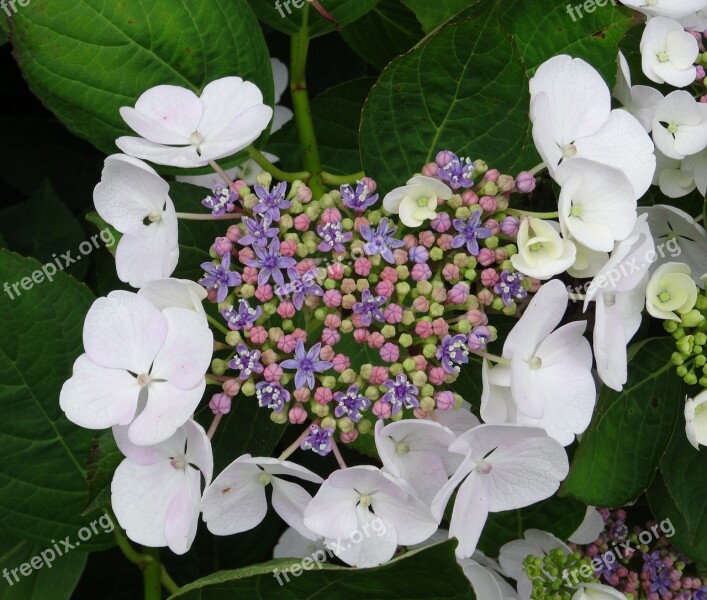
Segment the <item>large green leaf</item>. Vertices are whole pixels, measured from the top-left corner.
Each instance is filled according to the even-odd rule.
[[[296,34],[302,29],[303,17],[307,16],[307,32],[310,38],[317,37],[333,31],[337,25],[342,27],[358,19],[375,6],[378,0],[324,0],[322,5],[336,22],[336,24],[324,18],[315,8],[311,6],[312,0],[249,0],[251,7],[262,21],[274,29],[288,35]]]
[[[219,572],[183,587],[171,597],[192,600],[230,600],[236,597],[240,600],[263,600],[273,598],[295,598],[351,600],[370,598],[381,600],[473,600],[474,594],[454,556],[454,542],[447,542],[412,552],[379,567],[366,569],[355,569],[323,563],[315,564],[311,558],[306,565],[310,570],[296,570],[301,561],[282,559],[234,571]],[[296,576],[291,571],[295,566]]]
[[[411,175],[417,172],[441,150],[450,149],[462,155],[484,159],[498,169],[508,169],[521,153],[529,135],[528,120],[528,81],[518,51],[511,38],[501,30],[499,3],[493,2],[487,12],[473,19],[464,20],[441,29],[407,54],[391,62],[374,87],[364,107],[361,129],[361,150],[364,170],[377,180],[385,192],[404,183]]]
[[[53,600],[69,600],[81,576],[87,561],[87,553],[74,551],[59,556],[50,541],[43,545],[23,540],[17,540],[4,536],[0,540],[0,570],[8,570],[2,575],[6,578],[0,581],[0,600],[45,600],[49,598]]]
[[[429,33],[464,9],[470,5],[475,3],[474,0],[445,0],[445,2],[431,2],[428,0],[402,0],[402,4],[409,8],[416,16],[426,33]]]
[[[116,152],[115,137],[132,133],[119,116],[120,106],[132,105],[140,94],[150,87],[161,84],[178,85],[199,92],[207,83],[222,77],[236,75],[258,84],[269,104],[273,99],[273,84],[267,48],[258,23],[246,0],[213,0],[209,2],[186,3],[181,0],[110,2],[99,0],[66,0],[60,3],[43,0],[36,0],[12,16],[12,36],[16,56],[31,89],[42,101],[72,132],[88,140],[107,154]]]
[[[628,381],[620,393],[606,387],[602,388],[592,422],[582,438],[571,465],[570,472],[561,489],[564,494],[571,495],[595,506],[618,507],[633,502],[650,484],[666,449],[682,405],[681,383],[669,358],[676,347],[670,337],[651,340],[632,348]]]
[[[80,428],[67,420],[59,407],[58,398],[62,384],[70,376],[73,361],[82,351],[83,320],[94,297],[89,289],[64,273],[57,272],[52,282],[44,281],[40,287],[23,290],[21,295],[12,297],[4,291],[0,296],[0,312],[3,316],[3,334],[0,339],[0,446],[3,450],[0,465],[0,528],[13,536],[47,545],[50,540],[68,537],[75,540],[81,528],[90,524],[91,517],[81,517],[87,494],[85,462],[91,447],[93,432]],[[40,263],[0,249],[0,281],[13,282],[42,272]],[[112,537],[101,534],[81,543],[81,547],[104,547],[112,543]]]
[[[363,78],[347,82],[328,89],[312,101],[311,108],[313,121],[322,158],[324,170],[338,174],[357,172],[362,168],[359,154],[358,133],[362,107],[374,81],[372,78]],[[268,145],[268,150],[278,156],[283,164],[288,168],[294,170],[301,168],[301,153],[295,122],[291,121],[281,130],[273,134]]]
[[[380,0],[375,8],[358,20],[342,29],[341,34],[344,39],[354,51],[375,67],[382,70],[392,59],[408,50],[420,40],[424,34],[413,13],[397,0]]]

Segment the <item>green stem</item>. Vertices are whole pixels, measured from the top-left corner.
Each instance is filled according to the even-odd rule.
[[[322,181],[327,184],[334,186],[338,186],[346,184],[353,184],[365,177],[365,173],[362,171],[347,175],[336,175],[323,171],[321,173]]]
[[[162,565],[159,559],[159,550],[155,548],[144,548],[146,554],[153,559],[147,564],[143,570],[144,592],[144,600],[162,600]]]
[[[528,171],[531,175],[535,175],[546,168],[547,168],[545,163],[541,161],[541,163],[537,165],[530,170]]]
[[[209,160],[209,164],[214,170],[224,181],[229,187],[233,185],[233,181],[223,169],[213,160]]]
[[[207,315],[207,321],[222,333],[224,334],[228,334],[230,330],[228,329],[221,323],[211,316]]]
[[[175,593],[179,590],[179,586],[170,576],[163,565],[161,565],[161,582],[163,587],[171,594]]]
[[[204,214],[200,213],[187,213],[177,212],[175,214],[178,219],[198,221],[215,221],[233,219],[242,219],[242,212],[227,213],[218,217],[208,213]]]
[[[273,165],[261,151],[251,145],[246,148],[249,155],[257,164],[276,179],[280,181],[292,182],[298,180],[306,180],[310,178],[311,173],[307,171],[297,172],[286,172]]]
[[[509,366],[512,362],[510,360],[484,351],[478,350],[470,350],[470,354],[471,353],[486,359],[500,364]]]
[[[302,24],[299,32],[291,37],[290,87],[295,120],[297,128],[303,158],[304,168],[312,174],[307,183],[313,194],[314,199],[318,199],[325,193],[321,174],[322,166],[313,123],[306,80],[306,65],[309,42],[308,23],[309,3],[305,3],[302,9]]]
[[[508,208],[505,212],[511,215],[522,217],[526,216],[531,217],[542,219],[551,219],[558,218],[559,215],[558,212],[546,212],[548,213],[534,212],[526,211],[518,209],[512,209]]]

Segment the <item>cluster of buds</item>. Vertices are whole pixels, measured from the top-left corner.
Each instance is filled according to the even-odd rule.
[[[707,357],[705,353],[707,342],[707,295],[703,289],[699,291],[694,308],[687,313],[681,316],[681,321],[668,320],[664,322],[664,329],[670,333],[675,340],[677,350],[673,354],[671,358],[672,363],[677,366],[677,374],[689,385],[699,384],[702,388],[707,388]]]
[[[705,45],[705,40],[707,40],[707,30],[702,32],[692,31],[688,32],[695,38],[698,43],[700,52],[696,60],[696,84],[701,88],[707,88],[707,73],[705,69],[707,69],[707,51]],[[699,101],[703,103],[707,103],[707,89],[700,97]]]
[[[315,199],[305,184],[296,181],[288,191],[285,182],[273,186],[271,176],[262,173],[252,190],[242,181],[236,181],[229,190],[218,189],[202,203],[213,210],[241,210],[244,217],[213,242],[211,254],[215,261],[202,264],[205,273],[200,282],[217,305],[229,331],[224,342],[232,349],[227,357],[213,360],[213,374],[223,381],[223,392],[215,395],[211,403],[214,413],[222,415],[230,404],[224,400],[240,392],[272,410],[271,419],[277,423],[301,424],[310,419],[317,420],[316,430],[306,441],[307,448],[324,455],[333,447],[328,440],[336,434],[346,444],[371,431],[375,419],[425,418],[435,409],[448,410],[462,403],[451,387],[471,353],[482,351],[496,336],[492,314],[512,315],[529,291],[536,291],[540,283],[515,271],[510,260],[519,226],[518,219],[506,213],[512,193],[533,191],[535,179],[525,172],[516,179],[489,168],[481,161],[470,162],[445,151],[423,172],[449,187],[448,199],[424,199],[435,207],[425,226],[410,230],[397,223],[394,216],[377,207],[376,183],[368,177]]]

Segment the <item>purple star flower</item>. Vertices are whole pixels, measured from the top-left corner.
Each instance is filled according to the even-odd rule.
[[[269,215],[264,215],[261,220],[244,216],[242,220],[246,228],[246,234],[237,241],[244,246],[251,246],[263,248],[267,246],[269,238],[272,238],[278,235],[279,231],[278,227],[270,227],[272,220]]]
[[[358,423],[362,417],[362,412],[370,407],[371,404],[369,399],[361,394],[357,386],[353,385],[348,388],[347,393],[341,392],[336,392],[333,397],[334,400],[337,404],[334,411],[336,417],[340,418],[347,415],[354,423]]]
[[[220,265],[209,262],[205,262],[201,264],[201,268],[205,270],[205,276],[201,278],[198,282],[208,290],[217,290],[217,302],[223,302],[228,294],[228,289],[240,285],[242,281],[240,274],[233,271],[229,271],[231,258],[230,252],[222,257]]]
[[[282,412],[285,405],[290,399],[290,393],[278,383],[273,382],[261,381],[256,386],[256,397],[261,407],[267,407],[272,409],[278,413]]]
[[[292,203],[286,200],[286,182],[281,182],[270,191],[259,185],[254,185],[254,190],[259,200],[253,210],[256,214],[268,215],[272,221],[280,221],[280,210],[284,210],[291,207]]]
[[[251,350],[243,344],[237,344],[235,355],[228,363],[229,368],[239,371],[239,379],[246,380],[253,374],[259,374],[263,372],[264,368],[260,361],[261,353],[258,349]]]
[[[469,349],[466,342],[468,337],[462,334],[458,334],[454,336],[448,335],[443,339],[441,344],[437,349],[435,355],[445,372],[453,374],[458,373],[460,369],[459,365],[468,363],[468,359]]]
[[[316,283],[317,279],[317,269],[310,269],[300,276],[296,268],[289,268],[287,271],[290,282],[283,286],[277,288],[275,292],[280,298],[292,295],[292,302],[297,310],[301,310],[306,297],[311,295],[320,297],[324,295],[323,289]]]
[[[472,178],[475,167],[475,163],[468,158],[460,157],[450,151],[446,151],[438,154],[438,162],[437,176],[451,187],[455,191],[461,188],[466,188],[471,187],[474,183]]]
[[[308,436],[302,441],[300,446],[302,450],[311,450],[320,455],[321,456],[326,456],[333,448],[332,440],[334,429],[326,427],[322,428],[318,425],[312,425],[310,428],[310,435]]]
[[[345,184],[340,187],[340,192],[342,196],[342,200],[345,207],[358,212],[363,211],[377,202],[378,198],[378,194],[372,193],[376,190],[371,191],[369,182],[372,180],[365,178],[357,183],[355,191],[350,184]]]
[[[367,242],[364,246],[365,253],[370,256],[380,254],[387,262],[392,264],[395,262],[392,250],[399,248],[404,246],[404,241],[396,239],[392,236],[396,233],[397,229],[385,216],[381,220],[375,233],[369,224],[362,225],[360,228],[360,234]]]
[[[230,191],[228,187],[217,186],[212,187],[212,195],[202,200],[202,205],[210,209],[214,216],[221,216],[228,212],[229,213],[235,211],[235,202],[239,199],[237,192]]]
[[[322,240],[317,249],[321,252],[327,252],[332,251],[340,253],[345,251],[343,244],[350,241],[352,237],[352,232],[344,232],[340,221],[317,226],[317,232]]]
[[[389,390],[381,397],[381,401],[391,405],[391,411],[394,416],[399,412],[403,405],[407,408],[419,408],[419,402],[417,398],[419,392],[418,388],[409,382],[405,374],[401,373],[396,376],[395,380],[388,380],[382,385]]]
[[[474,256],[479,255],[479,248],[478,239],[484,239],[491,236],[491,231],[487,228],[480,226],[480,212],[474,212],[466,222],[460,219],[453,219],[453,227],[460,233],[452,239],[452,248],[459,248],[465,245],[469,253]]]
[[[255,323],[262,313],[262,309],[259,305],[255,308],[251,308],[247,300],[241,299],[237,310],[232,306],[222,312],[222,316],[226,321],[230,330],[242,330]]]
[[[246,265],[252,267],[259,268],[258,279],[258,285],[262,287],[266,285],[271,277],[277,285],[284,286],[285,284],[281,269],[285,269],[296,266],[296,259],[289,257],[283,257],[280,252],[280,242],[278,238],[273,238],[266,249],[255,247],[253,248],[258,259],[246,261]]]
[[[500,294],[505,306],[509,306],[513,300],[522,300],[527,296],[527,292],[522,286],[521,282],[524,277],[521,273],[505,270],[500,274],[500,279],[494,287],[494,293]]]
[[[469,335],[466,343],[470,349],[477,350],[483,350],[491,340],[491,331],[485,326],[476,326]]]
[[[286,369],[295,369],[295,387],[298,389],[303,388],[305,384],[312,390],[315,385],[315,380],[314,373],[322,373],[332,368],[333,364],[329,361],[319,360],[319,356],[321,348],[321,343],[315,344],[309,351],[305,352],[304,344],[302,340],[298,338],[295,349],[295,358],[286,360],[280,363],[280,367]]]
[[[368,288],[362,290],[361,302],[354,303],[352,308],[354,313],[360,315],[361,323],[366,327],[371,325],[373,319],[379,322],[383,322],[385,318],[381,307],[386,303],[386,298],[382,296],[373,296]]]

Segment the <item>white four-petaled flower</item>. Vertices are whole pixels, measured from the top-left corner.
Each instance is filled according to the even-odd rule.
[[[660,84],[667,83],[675,87],[684,87],[695,81],[696,69],[694,63],[699,53],[699,47],[695,38],[682,27],[678,22],[665,17],[656,17],[648,21],[644,30],[640,45],[643,72],[650,80]]]
[[[386,195],[383,201],[384,209],[393,214],[399,214],[401,222],[408,227],[419,227],[427,220],[435,219],[438,200],[448,200],[452,197],[453,193],[449,187],[437,179],[421,175],[416,175],[408,181],[406,185],[393,190]]]

